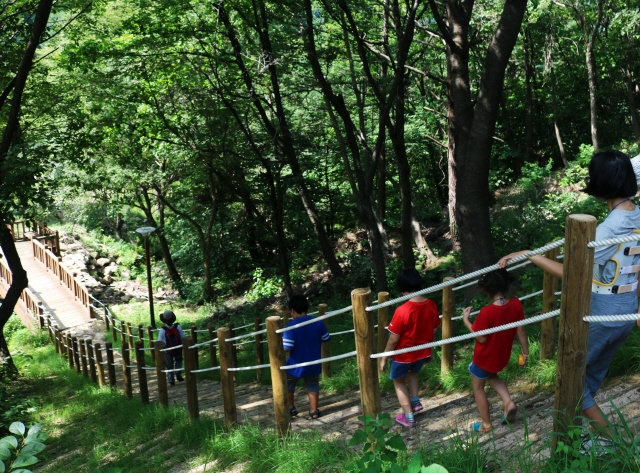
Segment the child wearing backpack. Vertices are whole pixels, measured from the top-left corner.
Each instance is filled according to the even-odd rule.
[[[388,327],[390,335],[384,352],[408,348],[433,342],[437,328],[441,325],[436,304],[431,300],[417,295],[397,308]],[[403,412],[395,418],[395,422],[408,428],[415,423],[414,413],[424,409],[418,396],[418,374],[424,364],[431,362],[431,349],[425,349],[397,355],[391,357],[389,378],[393,381],[397,396]],[[414,268],[408,268],[400,272],[396,282],[399,291],[404,295],[419,291],[422,287],[422,279],[418,271]],[[379,362],[380,370],[384,371],[388,357],[382,357]]]
[[[166,325],[159,330],[158,340],[164,343],[165,349],[167,348],[180,346],[184,337],[184,333],[180,325],[176,321],[176,316],[172,311],[167,310],[160,316],[160,320]],[[175,364],[175,369],[182,368],[183,355],[181,347],[173,350],[164,351],[165,359],[165,365],[167,370],[173,370]],[[174,372],[170,371],[167,373],[169,386],[175,386],[174,376]],[[185,381],[181,375],[180,372],[175,372],[175,378],[180,382]]]
[[[514,340],[517,333],[523,352],[523,356],[519,365],[523,367],[529,354],[527,335],[523,327],[519,327],[477,337],[472,363],[468,367],[472,377],[472,386],[477,406],[482,420],[471,425],[474,430],[481,433],[487,432],[492,429],[489,405],[485,390],[485,385],[487,381],[500,396],[504,404],[504,414],[501,420],[501,424],[513,423],[517,412],[517,406],[511,399],[507,386],[497,373],[503,370],[510,360]],[[508,291],[512,276],[504,269],[498,269],[485,274],[479,279],[478,284],[492,303],[482,308],[473,324],[468,320],[473,307],[466,308],[463,312],[463,321],[470,332],[475,332],[522,320],[524,320],[524,312],[519,298],[506,299],[505,295]]]

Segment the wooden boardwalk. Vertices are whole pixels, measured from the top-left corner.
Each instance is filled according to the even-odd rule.
[[[27,273],[30,289],[43,303],[44,309],[51,314],[53,325],[58,325],[61,330],[85,324],[91,321],[87,309],[80,303],[76,301],[74,295],[65,286],[61,285],[58,277],[47,270],[45,266],[34,258],[31,241],[15,242],[23,266]]]

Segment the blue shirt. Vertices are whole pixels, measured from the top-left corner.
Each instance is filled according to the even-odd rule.
[[[318,321],[293,330],[288,331],[283,333],[283,345],[285,350],[291,350],[290,355],[286,362],[287,366],[316,360],[321,358],[321,343],[330,341],[330,336],[326,327],[322,321]],[[321,363],[318,364],[286,370],[292,376],[298,378],[317,376],[321,373]],[[309,320],[313,320],[315,317],[307,316],[301,316],[292,320],[287,323],[286,327],[290,327]]]

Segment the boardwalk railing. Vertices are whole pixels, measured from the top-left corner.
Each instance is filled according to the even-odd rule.
[[[44,319],[38,316],[44,315],[44,310],[41,302],[30,289],[26,288],[22,292],[15,310],[26,324],[31,324],[34,320],[39,323],[41,328],[44,327]],[[10,286],[12,285],[13,279],[12,274],[4,258],[0,258],[0,295],[4,299]]]
[[[229,429],[238,423],[235,396],[235,372],[242,370],[261,370],[269,366],[271,373],[276,429],[283,436],[290,428],[286,383],[286,370],[301,366],[320,364],[327,366],[330,361],[357,356],[362,410],[365,414],[375,415],[381,412],[379,375],[376,364],[377,358],[439,346],[453,347],[454,343],[525,325],[543,323],[542,356],[551,357],[557,345],[557,363],[555,401],[556,418],[553,430],[560,432],[580,422],[582,393],[584,389],[589,322],[640,319],[640,314],[624,314],[616,316],[589,316],[593,259],[593,247],[640,240],[640,234],[599,242],[595,241],[595,218],[583,215],[567,216],[565,239],[543,247],[527,254],[545,254],[549,257],[559,258],[555,249],[563,245],[565,249],[561,293],[556,292],[557,281],[549,277],[543,279],[544,289],[521,298],[545,295],[543,313],[531,316],[522,321],[495,327],[484,331],[455,336],[451,322],[456,308],[452,305],[451,287],[457,284],[495,269],[495,265],[420,291],[420,295],[444,290],[443,322],[449,325],[443,339],[419,346],[383,353],[384,345],[379,342],[376,350],[373,310],[378,310],[378,337],[386,340],[387,308],[399,299],[388,301],[388,293],[378,293],[378,305],[372,305],[371,291],[367,289],[354,289],[350,306],[329,312],[324,304],[319,307],[317,322],[348,312],[352,312],[354,328],[333,335],[354,333],[356,351],[332,357],[324,349],[320,359],[296,365],[286,365],[283,347],[283,332],[294,330],[305,324],[286,326],[278,315],[266,319],[266,331],[270,362],[263,365],[261,319],[241,328],[253,327],[255,331],[236,337],[231,327],[218,327],[217,338],[213,327],[199,331],[192,326],[190,336],[186,336],[181,347],[164,348],[163,342],[154,342],[150,326],[145,339],[142,326],[138,326],[138,335],[132,334],[131,325],[118,320],[104,305],[104,320],[108,331],[110,327],[115,341],[120,331],[122,363],[114,361],[114,349],[109,342],[104,349],[88,341],[70,339],[48,321],[46,325],[56,345],[56,351],[68,358],[69,365],[103,386],[105,369],[94,372],[96,365],[106,365],[110,387],[116,387],[115,370],[119,365],[123,368],[124,391],[128,398],[132,396],[131,368],[137,368],[142,400],[149,403],[146,370],[156,370],[159,404],[165,407],[169,405],[165,373],[182,369],[167,370],[164,364],[164,352],[170,349],[183,349],[188,411],[191,419],[197,418],[199,413],[197,373],[220,370],[225,423]],[[238,368],[235,348],[248,342],[233,343],[238,340],[253,337],[258,365]],[[198,369],[198,349],[206,345],[210,348],[211,368]],[[144,366],[144,350],[154,350],[156,367]],[[197,332],[208,332],[208,341],[197,343]],[[444,351],[442,370],[451,369],[454,359],[445,360]],[[559,314],[559,333],[556,345],[555,322]],[[558,293],[562,295],[561,308],[556,310]],[[130,351],[135,351],[136,363],[131,362]],[[219,354],[219,367],[216,362],[216,346]],[[102,356],[100,350],[106,350],[106,362]],[[515,258],[510,264],[524,260]],[[414,295],[401,297],[404,301]]]
[[[48,248],[56,255],[60,254],[59,232],[50,228],[44,223],[36,221],[18,221],[7,224],[7,226],[11,233],[14,241],[27,241],[31,239],[37,239],[45,242],[44,246]]]
[[[31,240],[33,250],[34,258],[45,266],[47,270],[56,276],[59,280],[61,285],[65,286],[74,296],[75,300],[80,302],[88,311],[90,318],[95,318],[96,314],[91,304],[90,297],[90,293],[86,287],[75,277],[77,273],[73,272],[61,262],[61,258],[45,247],[41,242],[34,238]]]

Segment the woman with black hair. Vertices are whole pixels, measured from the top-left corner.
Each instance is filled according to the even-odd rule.
[[[524,365],[529,354],[527,335],[523,327],[519,327],[494,333],[489,335],[476,337],[476,343],[472,362],[468,368],[472,376],[472,386],[477,406],[482,420],[471,425],[474,430],[481,433],[491,431],[490,411],[489,404],[485,391],[486,381],[498,393],[504,403],[504,414],[501,420],[503,424],[514,422],[517,411],[517,406],[512,400],[505,382],[497,374],[504,369],[510,360],[514,340],[516,333],[523,349],[523,359],[520,366]],[[470,332],[476,332],[523,320],[525,316],[520,301],[516,298],[506,299],[512,276],[504,269],[498,269],[483,275],[478,281],[478,285],[485,293],[491,303],[481,309],[473,324],[468,320],[473,307],[466,308],[463,312],[463,322]]]
[[[610,213],[596,229],[596,240],[600,240],[627,236],[640,231],[640,209],[630,200],[637,192],[638,188],[634,171],[629,156],[619,151],[603,151],[594,155],[589,165],[589,171],[584,192],[606,203]],[[595,247],[591,308],[591,315],[612,315],[638,312],[638,265],[640,261],[640,249],[638,241],[617,245]],[[584,415],[601,427],[606,428],[606,423],[594,398],[604,379],[615,354],[631,332],[634,322],[620,322],[590,323],[586,368],[586,378],[583,402]],[[561,279],[564,265],[539,255],[530,258],[532,263]],[[527,250],[510,254],[500,259],[499,265],[504,268],[508,260],[529,252]]]

